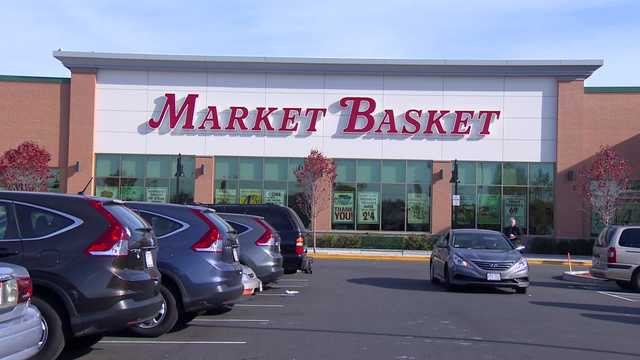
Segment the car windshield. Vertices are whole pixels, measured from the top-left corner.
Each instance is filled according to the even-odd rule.
[[[461,233],[459,234],[455,234],[453,240],[453,247],[456,248],[472,249],[495,250],[510,250],[514,248],[503,235],[490,233]]]

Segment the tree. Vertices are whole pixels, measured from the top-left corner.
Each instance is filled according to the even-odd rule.
[[[594,160],[588,168],[582,171],[582,191],[585,197],[589,202],[594,213],[599,216],[605,226],[612,224],[615,218],[618,198],[627,188],[629,182],[630,170],[630,164],[616,152],[608,146],[603,146],[599,152],[595,156]]]
[[[52,176],[48,166],[51,156],[48,151],[33,142],[27,141],[17,146],[16,148],[8,150],[0,157],[0,183],[9,190],[16,191],[46,191],[47,180]]]
[[[335,183],[336,175],[336,169],[334,161],[325,157],[322,153],[317,150],[312,150],[309,155],[305,158],[303,165],[297,169],[295,173],[298,183],[301,187],[302,191],[298,199],[298,204],[301,212],[310,219],[313,240],[314,254],[316,250],[316,227],[318,215],[329,207],[331,203],[331,191]]]

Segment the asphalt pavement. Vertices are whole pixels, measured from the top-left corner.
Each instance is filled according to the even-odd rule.
[[[285,277],[275,286],[234,306],[230,311],[200,316],[183,329],[155,339],[119,337],[108,337],[86,352],[64,355],[66,359],[340,359],[640,359],[640,346],[636,340],[640,324],[640,295],[623,291],[611,284],[595,285],[581,285],[560,280],[565,267],[545,265],[531,267],[531,287],[527,295],[520,295],[510,290],[469,289],[452,293],[430,283],[426,262],[316,260],[313,274],[297,274]]]

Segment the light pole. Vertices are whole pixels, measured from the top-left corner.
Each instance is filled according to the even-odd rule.
[[[176,171],[175,175],[176,179],[176,202],[180,203],[180,177],[183,177],[184,175],[183,167],[182,163],[181,154],[179,153],[177,158]]]
[[[453,165],[452,174],[451,178],[449,182],[454,184],[454,196],[458,196],[458,185],[459,181],[458,172],[458,166],[457,159],[455,159]],[[454,212],[454,225],[457,226],[458,220],[458,207],[460,206],[453,206],[453,198],[452,200],[452,205]]]

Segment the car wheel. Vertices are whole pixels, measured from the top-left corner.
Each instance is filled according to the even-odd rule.
[[[640,291],[640,268],[635,270],[633,274],[631,280],[631,286],[634,291]]]
[[[521,294],[526,294],[528,289],[527,287],[519,287],[515,289],[516,291],[516,293]]]
[[[164,285],[160,285],[160,293],[163,299],[163,303],[161,309],[155,317],[145,322],[134,325],[130,330],[134,335],[145,337],[157,337],[166,333],[172,330],[178,321],[179,317],[177,304],[175,296]]]
[[[42,318],[43,335],[40,344],[39,342],[40,351],[30,359],[39,360],[45,360],[56,359],[64,349],[65,345],[65,334],[63,324],[59,314],[54,307],[44,300],[34,296],[31,301],[34,306],[38,308]]]
[[[433,264],[434,263],[430,262],[430,279],[433,284],[439,283],[439,279],[438,279],[435,277]]]
[[[292,274],[297,273],[298,268],[285,268],[284,270],[284,274]]]
[[[103,337],[103,335],[89,335],[87,336],[75,337],[68,340],[66,346],[67,349],[79,350],[80,349],[86,349],[91,347],[100,341]]]
[[[445,262],[444,269],[444,285],[447,291],[453,291],[456,289],[455,287],[451,282],[451,277],[450,273],[448,269],[448,266]]]
[[[616,284],[621,288],[627,290],[631,290],[633,289],[632,282],[628,281],[615,280]]]

